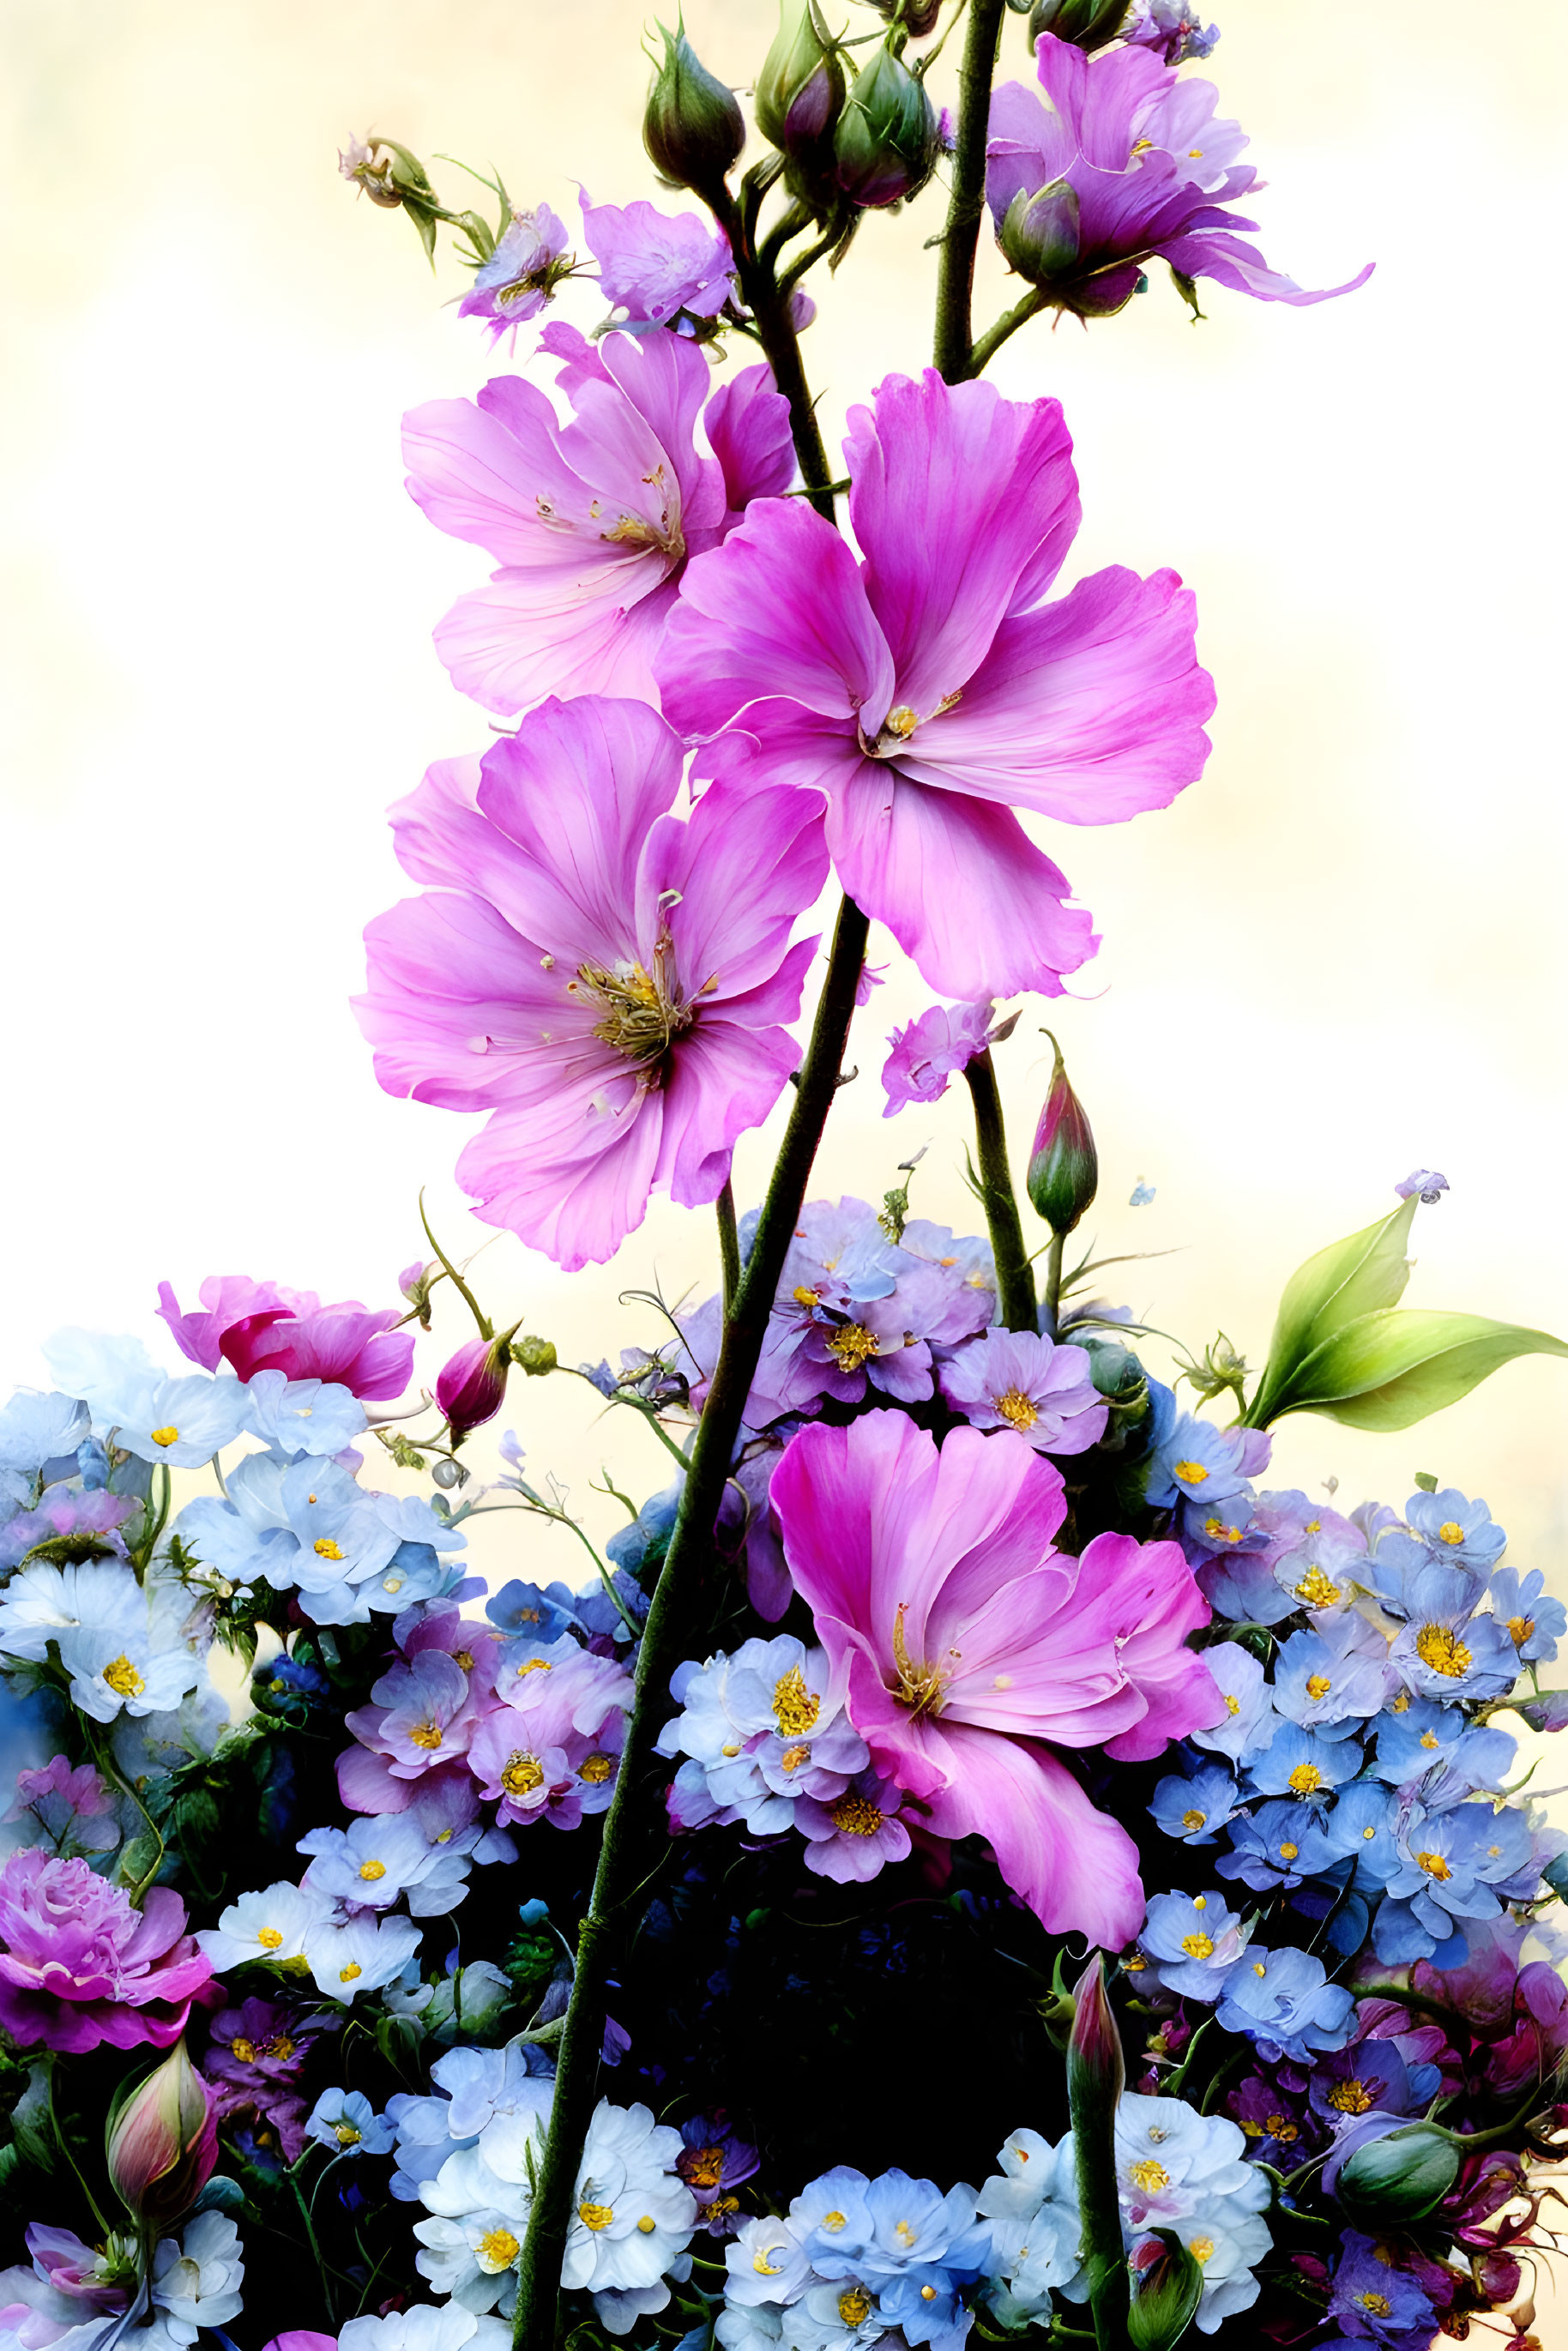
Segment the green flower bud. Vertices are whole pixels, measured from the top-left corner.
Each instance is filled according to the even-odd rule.
[[[1158,2230],[1136,2247],[1132,2258],[1132,2291],[1125,2328],[1134,2351],[1169,2351],[1186,2332],[1197,2309],[1203,2288],[1203,2268],[1175,2231]]]
[[[1026,1188],[1036,1210],[1057,1236],[1065,1236],[1074,1228],[1096,1197],[1098,1172],[1096,1149],[1088,1119],[1066,1076],[1063,1058],[1053,1036],[1053,1067],[1029,1165]]]
[[[1080,203],[1076,189],[1065,179],[1059,179],[1032,194],[1020,190],[1009,205],[997,235],[1001,251],[1014,270],[1033,285],[1044,287],[1070,273],[1077,261],[1080,248]]]
[[[1124,2062],[1121,2038],[1106,1991],[1103,1959],[1098,1952],[1073,1988],[1074,2013],[1067,2047],[1067,2074],[1070,2104],[1076,2129],[1081,2116],[1091,2112],[1114,2111],[1124,2087]]]
[[[844,101],[847,85],[841,57],[819,16],[815,0],[781,0],[779,26],[756,84],[755,109],[758,127],[770,142],[792,160],[814,162],[825,149],[831,152],[832,138]]]
[[[1460,2151],[1452,2135],[1437,2125],[1416,2123],[1364,2143],[1353,2152],[1339,2169],[1334,2195],[1354,2224],[1375,2230],[1413,2221],[1429,2215],[1453,2186],[1459,2169]]]
[[[733,91],[706,70],[696,57],[682,29],[674,34],[660,24],[666,54],[656,70],[644,112],[643,144],[657,171],[671,183],[692,189],[710,203],[722,193],[726,177],[743,150],[746,135],[743,116]]]
[[[1129,13],[1129,0],[1035,0],[1029,16],[1028,36],[1031,51],[1044,31],[1089,53],[1105,46],[1117,36]]]
[[[939,122],[922,82],[904,67],[894,47],[895,33],[856,78],[838,124],[834,145],[838,185],[856,205],[880,209],[917,193],[929,178],[940,152]]]
[[[527,1374],[531,1376],[548,1374],[557,1367],[558,1354],[554,1343],[539,1336],[530,1334],[514,1340],[510,1350],[513,1362]]]

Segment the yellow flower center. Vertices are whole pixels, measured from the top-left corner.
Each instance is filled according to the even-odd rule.
[[[579,2205],[579,2215],[585,2227],[593,2231],[601,2231],[612,2225],[614,2216],[612,2207],[586,2201]]]
[[[602,1008],[602,1016],[595,1024],[591,1034],[636,1064],[651,1065],[662,1060],[674,1039],[691,1029],[695,1018],[695,1007],[679,995],[673,967],[673,943],[667,931],[662,931],[653,955],[653,973],[638,963],[622,971],[584,963],[568,987],[569,993],[586,996]]]
[[[1155,2158],[1146,2158],[1134,2163],[1129,2167],[1128,2177],[1133,2185],[1143,2194],[1156,2194],[1170,2186],[1170,2176],[1162,2165]]]
[[[656,2227],[656,2221],[653,2216],[644,2214],[638,2219],[636,2226],[639,2232],[646,2235],[653,2232]]]
[[[1282,2114],[1274,2114],[1266,2118],[1267,2133],[1281,2145],[1293,2144],[1300,2137],[1298,2126]]]
[[[794,1665],[776,1683],[772,1702],[772,1708],[779,1731],[782,1736],[798,1738],[810,1733],[815,1728],[820,1716],[821,1701],[818,1696],[808,1689],[801,1667]]]
[[[591,1785],[602,1784],[611,1777],[613,1770],[613,1759],[607,1753],[596,1751],[588,1756],[579,1768],[579,1778]]]
[[[1173,1474],[1178,1481],[1199,1486],[1207,1480],[1209,1473],[1204,1465],[1196,1461],[1188,1460],[1176,1463]]]
[[[1431,1670],[1450,1678],[1460,1678],[1469,1672],[1472,1662],[1471,1653],[1450,1628],[1437,1624],[1427,1624],[1417,1635],[1416,1646],[1418,1656]]]
[[[1332,1678],[1322,1675],[1314,1675],[1308,1677],[1306,1685],[1307,1693],[1313,1701],[1320,1701],[1329,1694],[1332,1688]]]
[[[509,1757],[500,1775],[501,1785],[508,1795],[514,1797],[525,1796],[541,1785],[545,1776],[541,1765],[532,1754],[515,1750]]]
[[[850,1322],[831,1328],[825,1334],[825,1343],[843,1371],[853,1373],[862,1370],[867,1361],[878,1354],[880,1343],[876,1335],[863,1325]]]
[[[831,2233],[837,2234],[846,2226],[846,2217],[841,2211],[835,2210],[824,2215],[821,2223],[822,2228]]]
[[[1010,1388],[994,1399],[994,1408],[998,1415],[1010,1426],[1020,1432],[1030,1430],[1039,1422],[1039,1412],[1031,1399],[1016,1388]]]
[[[907,1604],[902,1603],[896,1608],[892,1644],[899,1678],[893,1694],[898,1701],[911,1708],[915,1720],[926,1714],[938,1715],[943,1710],[944,1690],[950,1668],[923,1661],[917,1667],[907,1646],[904,1630]]]
[[[434,1750],[442,1745],[444,1735],[442,1727],[432,1719],[414,1726],[408,1733],[409,1742],[424,1750]]]
[[[386,1874],[385,1865],[378,1859],[370,1859],[360,1865],[359,1875],[362,1881],[376,1882],[382,1878]]]
[[[1227,1693],[1225,1700],[1228,1713],[1233,1719],[1239,1715],[1241,1708],[1241,1698],[1234,1693]]]
[[[1212,1517],[1205,1522],[1205,1531],[1210,1539],[1233,1543],[1240,1540],[1241,1529],[1238,1526],[1227,1527],[1218,1517]]]
[[[103,1669],[102,1677],[111,1689],[123,1698],[132,1698],[141,1695],[146,1685],[143,1677],[126,1655],[120,1654]]]
[[[329,1561],[340,1561],[345,1556],[340,1547],[330,1538],[324,1537],[315,1540],[312,1548],[318,1556]]]
[[[1388,1704],[1387,1710],[1395,1714],[1401,1714],[1408,1709],[1411,1702],[1411,1697],[1408,1690],[1401,1689]]]
[[[1295,1588],[1295,1596],[1308,1607],[1322,1608],[1333,1604],[1338,1597],[1337,1588],[1320,1565],[1313,1563]]]
[[[1182,1814],[1182,1823],[1184,1829],[1190,1833],[1197,1832],[1206,1826],[1207,1813],[1195,1809],[1190,1809]]]
[[[280,1947],[284,1938],[280,1931],[269,1927],[263,1927],[257,1930],[256,1939],[263,1948],[268,1950],[275,1950]]]
[[[1188,2249],[1194,2259],[1203,2267],[1213,2258],[1216,2248],[1213,2241],[1206,2237],[1198,2237],[1189,2241]]]
[[[527,1661],[517,1668],[516,1677],[519,1680],[527,1675],[537,1672],[548,1672],[554,1670],[549,1660],[534,1658]]]
[[[1280,1845],[1280,1856],[1286,1861],[1292,1861],[1299,1856],[1299,1846],[1292,1842],[1286,1841]],[[1263,1971],[1260,1967],[1256,1971],[1260,1975]]]
[[[837,2304],[840,2318],[846,2326],[858,2327],[868,2317],[871,2308],[871,2299],[862,2287],[852,2285],[839,2295]]]
[[[1368,2290],[1354,2297],[1357,2304],[1371,2315],[1380,2318],[1385,2318],[1391,2314],[1391,2304],[1387,2298],[1375,2290]]]
[[[1328,2103],[1337,2111],[1351,2115],[1359,2115],[1368,2112],[1373,2107],[1373,2097],[1360,2079],[1346,2079],[1333,2086],[1328,2093]]]
[[[1289,1775],[1288,1785],[1297,1795],[1305,1796],[1317,1792],[1322,1787],[1322,1775],[1320,1768],[1309,1762],[1296,1767]]]
[[[875,1834],[883,1824],[883,1815],[879,1806],[869,1799],[851,1793],[841,1798],[831,1807],[829,1816],[834,1827],[842,1833],[859,1836]]]
[[[293,2041],[287,2033],[278,2032],[270,2039],[267,2045],[266,2053],[277,2062],[285,2062],[293,2055],[295,2045]]]
[[[1463,1542],[1465,1536],[1465,1531],[1458,1522],[1450,1520],[1443,1523],[1437,1531],[1439,1540],[1450,1546],[1456,1546]]]
[[[883,731],[893,734],[902,740],[906,740],[914,732],[918,723],[918,715],[911,705],[902,705],[890,709],[884,721]]]
[[[787,1773],[792,1773],[810,1761],[811,1750],[808,1744],[795,1744],[785,1750],[779,1760],[781,1769]]]
[[[519,2241],[512,2232],[504,2228],[497,2228],[484,2235],[476,2250],[476,2256],[482,2270],[490,2274],[495,2274],[509,2267],[517,2259],[520,2249]]]
[[[1421,1735],[1419,1744],[1425,1750],[1436,1750],[1440,1743],[1436,1734],[1429,1729]]]
[[[353,1981],[360,1978],[364,1970],[359,1962],[350,1961],[339,1971],[340,1981],[346,1983]]]
[[[684,2175],[691,2188],[710,2189],[716,2187],[722,2179],[724,2165],[724,2150],[719,2146],[708,2146],[697,2149],[687,2157]]]
[[[804,1286],[796,1286],[792,1293],[795,1301],[806,1310],[814,1309],[820,1302],[817,1293],[812,1290]]]
[[[361,2143],[362,2135],[359,2128],[348,2121],[341,2121],[334,2126],[334,2136],[340,2147],[346,2147]]]
[[[1187,1956],[1195,1959],[1202,1960],[1211,1957],[1214,1949],[1213,1940],[1201,1932],[1196,1932],[1182,1938],[1181,1948]]]
[[[178,1441],[179,1434],[178,1428],[171,1424],[150,1431],[151,1440],[162,1448],[167,1448]]]
[[[1517,1615],[1507,1620],[1507,1628],[1516,1648],[1521,1648],[1523,1645],[1532,1635],[1536,1627],[1532,1618]]]
[[[238,2036],[230,2044],[232,2054],[243,2064],[255,2063],[257,2053],[255,2044],[245,2036]]]
[[[916,2232],[907,2220],[902,2220],[895,2225],[894,2234],[906,2249],[912,2248],[916,2241]]]
[[[1434,1852],[1423,1851],[1417,1853],[1416,1859],[1419,1865],[1427,1875],[1438,1882],[1447,1882],[1452,1876],[1451,1868],[1443,1856]]]
[[[465,1673],[473,1671],[475,1662],[472,1653],[465,1649],[453,1653],[454,1662]]]

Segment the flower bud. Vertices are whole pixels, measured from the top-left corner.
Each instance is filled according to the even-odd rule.
[[[804,165],[810,174],[831,155],[832,138],[845,100],[846,78],[840,53],[820,21],[815,0],[781,0],[779,26],[756,84],[755,107],[758,123],[764,135],[793,162]]]
[[[416,1260],[402,1270],[398,1279],[399,1290],[417,1315],[423,1329],[427,1332],[431,1329],[429,1301],[432,1286],[442,1271],[439,1263]]]
[[[1098,1952],[1073,1988],[1074,2013],[1067,2047],[1067,2074],[1070,2105],[1076,2128],[1084,2114],[1114,2112],[1124,2087],[1124,2062],[1121,2039],[1106,1991],[1103,1961]]]
[[[744,120],[733,91],[703,67],[682,29],[674,34],[661,25],[665,57],[656,70],[643,116],[643,144],[657,171],[672,184],[690,188],[710,203],[723,191],[726,175],[741,154],[746,136]]]
[[[919,40],[926,38],[934,28],[940,12],[941,0],[872,0],[872,4],[885,20],[897,22],[911,38]],[[1009,0],[1009,5],[1016,5],[1016,0]]]
[[[1375,2231],[1422,2219],[1437,2206],[1457,2179],[1460,2159],[1459,2143],[1439,2126],[1418,2122],[1365,2140],[1339,2166],[1333,2193],[1354,2223]]]
[[[1185,2333],[1197,2311],[1204,2285],[1202,2266],[1174,2231],[1159,2229],[1135,2247],[1131,2257],[1132,2289],[1125,2330],[1134,2351],[1168,2351]]]
[[[512,1333],[492,1340],[476,1339],[465,1344],[449,1359],[436,1378],[436,1401],[446,1419],[454,1446],[461,1444],[473,1428],[493,1417],[504,1401],[510,1359]]]
[[[1080,200],[1076,190],[1067,179],[1058,179],[1032,194],[1021,190],[1012,200],[998,232],[998,243],[1012,268],[1030,283],[1043,287],[1071,273],[1080,251]]]
[[[106,2165],[112,2186],[130,2212],[143,2226],[164,2231],[190,2210],[214,2168],[217,2157],[216,2123],[204,2083],[190,2063],[183,2037],[165,2059],[121,2105],[110,2122],[106,2142]]]
[[[558,1366],[558,1353],[554,1343],[537,1334],[528,1334],[514,1341],[511,1347],[511,1360],[528,1376],[547,1375]]]
[[[904,67],[890,38],[856,78],[836,130],[834,151],[838,185],[854,204],[870,208],[884,207],[918,193],[930,176],[940,151],[939,121],[921,81]]]
[[[1028,37],[1032,51],[1043,31],[1048,33],[1089,53],[1103,47],[1117,36],[1129,14],[1129,0],[1035,0],[1029,16]]]
[[[1034,1207],[1057,1237],[1071,1233],[1092,1203],[1097,1192],[1097,1155],[1089,1121],[1066,1076],[1063,1057],[1052,1036],[1054,1064],[1033,1145],[1027,1178],[1028,1192]]]

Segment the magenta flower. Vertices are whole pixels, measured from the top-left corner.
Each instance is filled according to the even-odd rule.
[[[483,547],[501,567],[485,588],[462,598],[435,630],[436,647],[459,689],[492,710],[510,716],[552,694],[620,694],[656,702],[652,664],[688,558],[717,544],[733,517],[751,498],[787,488],[794,469],[787,408],[766,367],[749,369],[707,397],[713,372],[702,350],[673,334],[611,334],[596,346],[559,322],[544,330],[540,347],[567,362],[556,379],[574,412],[564,426],[545,392],[518,375],[493,379],[476,400],[426,403],[405,419],[404,449],[410,493],[437,528]],[[694,435],[700,413],[714,455],[699,455]]]
[[[170,1282],[159,1284],[160,1312],[185,1356],[211,1372],[226,1361],[245,1382],[264,1370],[280,1370],[289,1381],[315,1379],[345,1386],[362,1402],[390,1402],[404,1393],[413,1369],[413,1340],[394,1328],[402,1318],[397,1309],[371,1311],[353,1300],[324,1307],[316,1293],[245,1276],[207,1277],[198,1290],[204,1311],[183,1313]]]
[[[795,1018],[815,940],[789,945],[793,918],[817,897],[825,872],[816,796],[712,784],[685,822],[668,813],[681,781],[681,747],[657,713],[642,704],[586,697],[543,705],[478,762],[446,762],[392,813],[401,862],[431,890],[377,918],[367,930],[371,988],[356,1006],[387,1092],[493,1115],[460,1157],[457,1173],[486,1220],[507,1227],[570,1270],[609,1258],[643,1217],[655,1186],[686,1207],[710,1203],[724,1186],[736,1138],[768,1115],[799,1056],[784,1023]]]
[[[993,96],[986,192],[1003,246],[1016,266],[1059,305],[1085,316],[1109,315],[1133,297],[1144,265],[1157,256],[1187,277],[1207,277],[1233,290],[1298,306],[1332,298],[1364,284],[1372,267],[1339,287],[1311,293],[1267,267],[1261,254],[1232,232],[1259,225],[1223,209],[1254,188],[1256,168],[1235,162],[1248,141],[1237,122],[1213,119],[1218,91],[1203,79],[1181,79],[1153,47],[1119,45],[1092,55],[1047,33],[1038,42],[1038,71],[1045,102],[1021,83],[1007,83]]]
[[[988,1001],[947,1007],[936,1005],[888,1037],[891,1051],[883,1068],[882,1081],[888,1098],[883,1116],[891,1118],[911,1102],[935,1102],[946,1093],[950,1079],[1014,1024],[1010,1019],[998,1031],[989,1027],[995,1005]]]
[[[1053,1932],[1082,1932],[1109,1950],[1124,1947],[1144,1919],[1135,1846],[1118,1823],[1097,1811],[1051,1747],[1103,1747],[1116,1759],[1143,1760],[1223,1709],[1217,1687],[1184,1640],[1209,1614],[1177,1546],[1103,1535],[1076,1561],[1051,1549],[1065,1511],[1061,1475],[1012,1434],[956,1430],[940,1449],[904,1415],[873,1411],[841,1429],[814,1426],[797,1435],[774,1474],[770,1493],[794,1581],[810,1606],[834,1671],[846,1677],[848,1714],[883,1771],[930,1808],[925,1823],[938,1836],[986,1836],[1007,1882]]]
[[[1100,571],[1056,604],[1041,605],[1078,528],[1079,506],[1069,439],[1057,402],[1009,402],[985,381],[949,388],[931,371],[919,382],[890,376],[871,410],[851,412],[850,515],[862,562],[829,524],[797,500],[758,504],[727,542],[689,567],[659,664],[664,711],[691,740],[742,729],[728,770],[763,783],[812,785],[829,796],[828,844],[844,889],[890,928],[934,988],[968,1001],[1033,988],[1052,995],[1095,947],[1088,914],[1066,906],[1067,880],[1027,837],[1011,806],[1075,823],[1109,823],[1166,803],[1203,768],[1213,690],[1194,655],[1194,602],[1174,572]]]
[[[940,1386],[949,1406],[983,1430],[1012,1427],[1036,1451],[1060,1456],[1084,1452],[1104,1433],[1109,1407],[1093,1386],[1089,1358],[1083,1348],[1055,1344],[1033,1332],[991,1330],[962,1348],[940,1370]]]
[[[58,1859],[29,1847],[13,1854],[0,1871],[0,2024],[23,2047],[39,2044],[68,2054],[84,2053],[105,2043],[123,2050],[146,2043],[165,2049],[181,2037],[193,1997],[212,1980],[212,1965],[185,1933],[186,1913],[181,1897],[170,1888],[152,1886],[138,1913],[124,1888],[98,1877],[81,1859]]]
[[[727,238],[694,214],[665,215],[643,200],[623,208],[609,205],[591,206],[584,196],[581,200],[585,239],[600,266],[601,287],[612,310],[624,314],[615,321],[633,330],[672,325],[684,312],[689,319],[708,319],[722,311],[734,287],[734,264]]]

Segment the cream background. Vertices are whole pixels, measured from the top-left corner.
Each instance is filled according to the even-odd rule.
[[[37,1377],[37,1342],[66,1320],[149,1332],[156,1280],[238,1268],[380,1303],[419,1244],[413,1203],[421,1182],[451,1247],[476,1245],[451,1178],[463,1122],[381,1096],[345,1001],[361,979],[360,926],[400,890],[382,812],[433,758],[486,742],[485,721],[448,686],[427,632],[485,559],[431,530],[400,489],[398,414],[423,398],[472,392],[490,371],[479,334],[441,306],[467,281],[444,255],[433,282],[405,222],[357,202],[335,172],[334,146],[370,128],[411,143],[452,204],[465,183],[437,150],[499,165],[516,198],[573,214],[575,174],[602,201],[652,193],[636,136],[645,75],[633,0],[0,0],[0,114],[12,214],[4,249],[4,904],[0,938],[10,1141],[1,1165],[8,1370]],[[1268,180],[1259,244],[1306,285],[1379,271],[1347,300],[1299,313],[1215,291],[1197,327],[1162,280],[1119,321],[1018,337],[995,371],[1012,394],[1059,393],[1076,437],[1087,519],[1073,565],[1174,563],[1195,586],[1220,702],[1207,775],[1166,814],[1048,841],[1096,914],[1105,946],[1056,1019],[1101,1144],[1098,1249],[1177,1252],[1127,1270],[1122,1296],[1199,1349],[1218,1322],[1258,1362],[1281,1280],[1306,1253],[1393,1206],[1392,1183],[1417,1163],[1445,1169],[1454,1192],[1421,1219],[1411,1298],[1568,1331],[1563,1186],[1561,334],[1542,225],[1558,211],[1568,10],[1540,7],[1506,40],[1467,0],[1391,0],[1349,11],[1228,0],[1215,72]],[[1274,1480],[1402,1500],[1418,1467],[1488,1497],[1513,1534],[1512,1557],[1567,1579],[1566,1364],[1518,1364],[1420,1431],[1379,1441],[1303,1417],[1281,1430]],[[871,220],[805,345],[830,424],[888,368],[918,366],[928,350],[934,193],[903,218]],[[622,1289],[711,1280],[708,1223],[658,1203],[614,1266],[570,1282],[504,1236],[481,1262],[487,1300],[583,1357],[653,1335]],[[886,1029],[930,999],[897,961],[851,1047],[862,1074],[843,1097],[814,1188],[881,1195],[899,1158],[929,1141],[915,1208],[970,1226],[958,1164],[962,1095],[884,1126],[877,1076]],[[576,1382],[519,1383],[507,1417],[603,1530],[616,1514],[586,1487],[602,1459],[637,1494],[664,1481],[651,1438],[591,1419]],[[747,81],[772,30],[769,0],[689,0],[687,29],[716,71]],[[1015,1144],[1025,1149],[1048,1062],[1032,1005],[1002,1059]],[[570,1573],[567,1539],[490,1518],[482,1553],[499,1568]],[[737,1195],[757,1196],[767,1137],[741,1149]],[[988,251],[977,319],[1009,298]],[[424,1375],[464,1332],[444,1309]],[[562,308],[591,324],[591,290]]]

